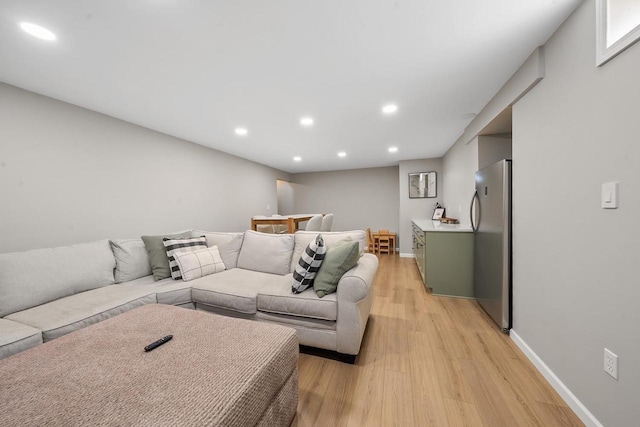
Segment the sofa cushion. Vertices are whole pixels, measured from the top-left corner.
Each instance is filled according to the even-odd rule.
[[[113,273],[116,263],[108,239],[69,246],[0,254],[0,317],[81,292],[113,284],[115,279]]]
[[[42,330],[43,341],[46,342],[76,330],[109,318],[145,304],[153,304],[157,302],[156,295],[153,290],[132,288],[128,286],[107,286],[63,298],[26,310],[11,314],[7,319],[35,327]]]
[[[188,281],[211,274],[217,273],[225,270],[226,268],[220,256],[217,245],[212,247],[194,251],[178,253],[174,254],[174,259],[179,268],[183,280]]]
[[[180,252],[190,252],[207,247],[206,239],[203,235],[199,237],[193,237],[181,239],[177,239],[163,238],[163,244],[166,250],[171,277],[175,280],[181,280],[182,278],[181,272],[178,264],[175,259],[175,255]]]
[[[155,280],[160,280],[166,278],[171,277],[169,263],[166,251],[163,242],[163,238],[186,238],[191,237],[191,231],[186,231],[184,232],[171,234],[151,236],[141,236],[148,254],[153,276]]]
[[[298,293],[302,292],[313,285],[313,281],[323,261],[326,250],[322,236],[319,233],[316,238],[310,242],[306,249],[302,254],[294,270],[293,274],[292,293]]]
[[[330,232],[322,232],[323,239],[327,250],[337,243],[349,237],[353,240],[358,242],[361,253],[367,248],[366,234],[364,230],[354,230],[352,231]],[[314,240],[318,233],[318,232],[299,231],[294,234],[295,242],[292,258],[292,262],[290,267],[290,271],[293,272],[298,260],[309,243]]]
[[[42,343],[42,334],[40,330],[20,323],[5,319],[0,319],[0,360]]]
[[[155,281],[153,276],[149,275],[139,279],[125,283],[121,286],[128,286],[134,289],[140,289],[155,293],[158,304],[175,305],[183,305],[192,303],[191,290],[190,284],[183,281],[176,281],[170,278],[164,279],[159,281]]]
[[[116,262],[116,267],[114,273],[115,283],[119,283],[126,282],[150,275],[152,272],[148,254],[144,242],[139,239],[125,239],[111,240],[110,243]]]
[[[317,295],[321,298],[336,291],[340,278],[357,263],[360,256],[359,246],[358,243],[350,239],[337,243],[326,252],[325,258],[316,276],[313,287]]]
[[[227,269],[232,269],[237,267],[238,258],[242,245],[244,236],[243,232],[236,233],[230,232],[211,232],[199,230],[194,230],[192,234],[195,236],[205,235],[208,247],[218,246],[221,258]]]
[[[321,299],[317,296],[313,289],[309,289],[299,294],[292,294],[288,286],[272,286],[258,290],[257,309],[262,312],[320,319],[325,320],[336,321],[337,317],[337,302],[336,293]]]
[[[290,292],[291,275],[283,276],[263,273],[238,268],[227,270],[220,273],[199,278],[191,282],[193,301],[197,304],[203,304],[247,314],[255,314],[257,310],[257,295],[259,290],[284,287]]]
[[[294,244],[294,236],[289,234],[266,234],[253,231],[246,231],[238,260],[237,267],[245,269],[274,274],[284,275],[291,272],[290,267]]]

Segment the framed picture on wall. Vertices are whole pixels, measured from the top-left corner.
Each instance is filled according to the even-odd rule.
[[[437,187],[436,174],[435,170],[430,172],[410,173],[408,181],[409,183],[409,198],[433,198],[437,197]]]

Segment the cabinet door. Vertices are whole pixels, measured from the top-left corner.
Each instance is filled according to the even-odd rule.
[[[432,290],[434,294],[467,297],[473,297],[473,234],[458,232],[432,232],[427,234],[427,247],[425,258],[425,265],[427,284]]]

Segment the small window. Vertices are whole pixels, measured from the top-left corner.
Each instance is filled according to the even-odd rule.
[[[596,50],[596,65],[601,66],[628,47],[640,39],[640,1],[636,0],[596,0],[596,23],[597,27],[596,38],[597,43]]]

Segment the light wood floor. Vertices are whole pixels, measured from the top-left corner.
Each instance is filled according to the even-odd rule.
[[[374,301],[360,355],[354,365],[302,353],[299,360],[299,406],[293,426],[517,426],[582,426],[581,422],[509,338],[499,330],[473,300],[432,296],[423,286],[414,259],[380,254],[380,266],[374,285]]]

